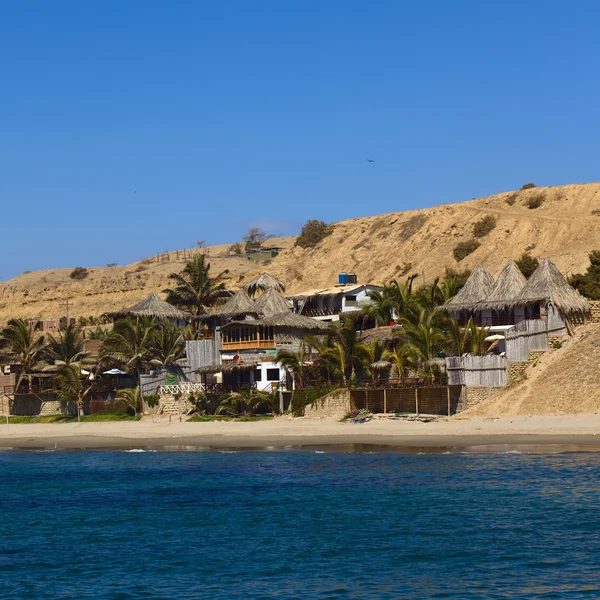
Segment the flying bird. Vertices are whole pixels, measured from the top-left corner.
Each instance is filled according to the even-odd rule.
[[[372,159],[366,159],[368,162],[373,163],[376,161]]]

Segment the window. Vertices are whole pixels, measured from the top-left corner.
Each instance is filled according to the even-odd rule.
[[[347,303],[352,302],[356,302],[357,300],[357,296],[355,295],[347,295],[346,297],[346,301]]]
[[[260,369],[256,369],[254,372],[254,382],[261,382],[262,380],[262,374]]]
[[[279,381],[280,379],[279,369],[277,367],[276,369],[270,368],[272,369],[267,369],[266,373],[267,375],[267,381]]]

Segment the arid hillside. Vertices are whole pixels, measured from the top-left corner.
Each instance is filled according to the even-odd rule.
[[[589,324],[576,330],[575,336],[567,341],[563,347],[546,352],[537,362],[530,365],[526,372],[526,378],[521,382],[512,385],[487,401],[460,414],[460,418],[475,416],[539,415],[543,414],[552,415],[600,413],[600,372],[598,368],[600,361],[600,324]]]
[[[282,238],[273,242],[286,249],[272,261],[259,263],[227,255],[227,245],[212,247],[208,249],[213,273],[230,270],[229,287],[236,289],[248,278],[266,269],[287,283],[289,293],[335,284],[339,271],[354,271],[360,282],[382,283],[412,273],[418,273],[424,281],[442,274],[446,267],[467,268],[483,262],[494,275],[498,273],[507,259],[517,258],[526,250],[536,257],[550,257],[566,274],[586,269],[588,252],[600,248],[600,183],[508,192],[453,205],[444,204],[426,209],[353,219],[336,223],[332,234],[310,250],[293,246],[295,238]],[[181,269],[189,252],[177,251],[126,266],[97,268],[89,267],[90,275],[79,282],[68,277],[73,268],[42,271],[25,274],[0,285],[0,321],[19,315],[38,318],[54,318],[65,313],[62,304],[69,299],[71,316],[94,316],[135,303],[152,291],[160,291],[168,285],[167,274]],[[496,226],[486,235],[478,239],[479,247],[459,262],[452,256],[456,245],[473,239],[473,225],[489,214],[496,218]]]

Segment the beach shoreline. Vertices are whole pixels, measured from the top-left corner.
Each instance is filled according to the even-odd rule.
[[[325,420],[279,418],[272,421],[248,422],[154,422],[150,421],[37,424],[16,424],[0,425],[0,449],[61,450],[94,449],[101,450],[120,449],[201,450],[237,449],[244,450],[336,449],[340,451],[401,450],[411,452],[455,449],[481,452],[519,450],[552,452],[557,451],[600,450],[600,414],[585,415],[500,417],[496,418],[482,417],[441,419],[428,423],[411,421],[378,419],[362,424]]]

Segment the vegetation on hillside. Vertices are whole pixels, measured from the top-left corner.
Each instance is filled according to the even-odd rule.
[[[487,235],[496,227],[497,223],[497,219],[492,215],[486,215],[473,224],[473,234],[474,238],[482,238]]]
[[[84,279],[88,277],[89,273],[88,269],[80,266],[78,266],[73,269],[70,274],[70,279],[80,280]]]
[[[459,262],[477,250],[481,243],[474,239],[471,239],[466,241],[460,242],[457,244],[453,250],[453,255],[456,261]]]
[[[304,248],[312,248],[319,244],[322,240],[333,232],[333,227],[320,220],[308,220],[304,225],[300,233],[295,242],[295,245]]]
[[[600,251],[595,250],[589,254],[589,259],[590,263],[587,268],[585,273],[581,274],[574,274],[568,278],[568,282],[584,296],[591,300],[600,300]]]
[[[524,276],[528,279],[532,275],[539,265],[539,260],[527,252],[524,252],[519,259],[516,260],[515,263]]]

